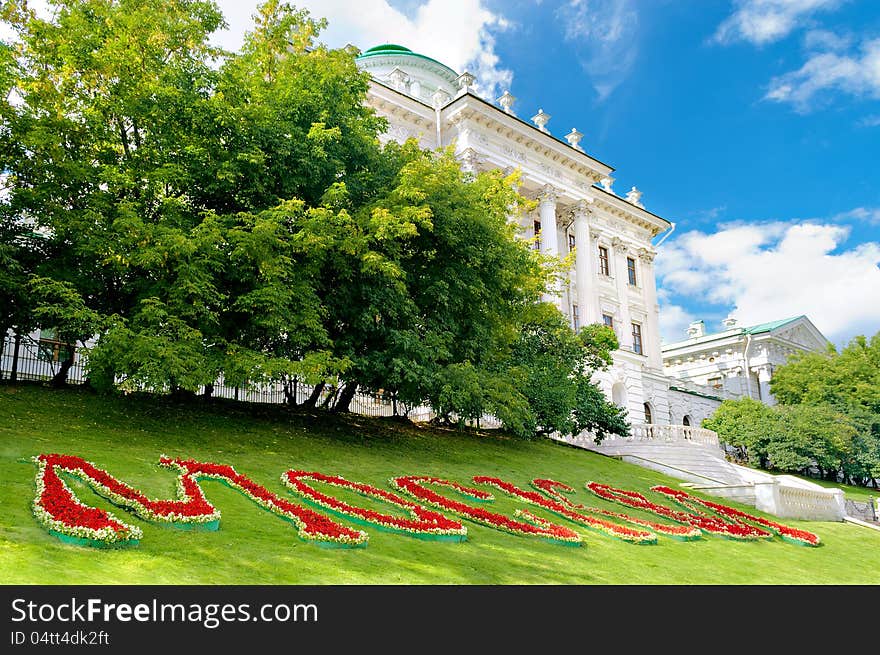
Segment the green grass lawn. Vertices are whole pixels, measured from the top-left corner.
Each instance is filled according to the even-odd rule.
[[[176,475],[156,465],[161,453],[229,464],[276,493],[285,493],[278,477],[289,468],[316,470],[388,488],[387,479],[398,474],[431,474],[467,484],[473,474],[495,475],[526,488],[533,477],[550,477],[577,487],[576,501],[621,510],[589,495],[582,484],[595,480],[642,492],[659,483],[677,486],[679,481],[634,465],[546,441],[524,442],[495,435],[433,430],[391,420],[294,414],[273,406],[175,404],[166,399],[98,396],[81,390],[54,391],[35,386],[6,386],[0,386],[0,570],[3,584],[541,584],[880,584],[880,532],[844,523],[784,521],[820,534],[823,546],[809,549],[774,540],[743,544],[708,535],[692,543],[661,538],[655,546],[634,546],[575,527],[584,537],[583,547],[573,548],[508,534],[468,522],[468,540],[463,543],[429,542],[364,527],[371,537],[367,549],[323,549],[299,540],[290,524],[266,513],[238,493],[215,481],[203,481],[207,496],[222,512],[221,528],[215,532],[184,531],[147,523],[111,505],[71,478],[67,480],[84,501],[109,510],[145,531],[139,546],[130,549],[98,550],[62,544],[36,523],[31,513],[35,467],[29,457],[46,451],[80,455],[154,498],[171,498]],[[521,505],[498,493],[491,509],[510,515]],[[390,510],[357,496],[357,504]],[[566,522],[530,506],[535,513],[573,527]],[[337,498],[355,498],[333,489]]]

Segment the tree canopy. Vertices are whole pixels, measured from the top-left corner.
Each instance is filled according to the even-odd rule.
[[[593,429],[598,434],[628,431],[624,412],[607,402],[589,378],[609,362],[617,340],[603,328],[591,325],[575,334],[558,311],[540,300],[554,270],[550,261],[519,238],[507,215],[530,204],[515,191],[516,175],[464,173],[451,151],[424,152],[415,142],[382,144],[378,137],[387,124],[364,103],[370,76],[356,68],[352,49],[329,49],[316,39],[326,24],[279,0],[262,3],[239,52],[225,52],[211,44],[210,35],[225,23],[211,0],[52,0],[53,17],[41,19],[21,0],[10,0],[1,11],[17,38],[0,46],[0,139],[8,192],[0,202],[1,329],[52,328],[69,347],[71,364],[75,345],[86,355],[91,384],[97,388],[209,394],[218,382],[242,387],[281,383],[295,404],[297,383],[315,385],[310,406],[323,394],[336,411],[346,411],[355,391],[384,393],[403,411],[428,402],[443,420],[460,423],[494,413],[510,432],[522,436]]]
[[[739,450],[741,456],[752,465],[788,471],[804,472],[815,469],[824,477],[862,484],[875,484],[880,475],[880,332],[869,339],[860,334],[839,352],[833,346],[825,353],[807,352],[794,354],[786,364],[775,369],[770,385],[779,405],[771,408],[751,399],[725,401],[712,417],[704,422],[704,426],[717,432],[722,440]]]

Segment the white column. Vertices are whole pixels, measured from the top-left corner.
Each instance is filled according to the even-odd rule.
[[[645,351],[648,357],[648,363],[651,368],[662,369],[661,345],[659,331],[659,306],[657,300],[655,274],[653,268],[653,261],[656,253],[647,249],[643,248],[637,252],[642,263],[640,272],[647,312],[647,324],[642,332],[648,331],[643,336]]]
[[[768,405],[772,405],[776,404],[775,400],[772,396],[770,389],[770,381],[772,376],[771,369],[769,365],[757,367],[757,372],[760,391],[760,398],[762,402]]]
[[[576,271],[577,299],[581,323],[583,325],[599,322],[599,310],[598,303],[594,302],[594,293],[596,286],[596,273],[593,263],[593,248],[588,224],[591,200],[580,200],[576,205],[573,212],[574,218],[576,254]]]
[[[542,189],[539,195],[539,213],[541,228],[540,237],[542,252],[555,258],[559,256],[557,231],[556,210],[557,193],[555,188],[547,183]],[[551,287],[551,292],[545,295],[544,300],[553,303],[561,310],[561,295],[559,291],[559,284],[557,280]]]
[[[611,242],[613,252],[612,256],[614,264],[613,274],[615,278],[620,306],[622,327],[618,334],[621,347],[626,350],[632,351],[633,342],[632,335],[632,323],[629,302],[629,296],[626,259],[627,249],[623,241],[618,237],[614,237]]]

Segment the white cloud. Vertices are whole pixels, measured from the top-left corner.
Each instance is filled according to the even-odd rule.
[[[826,30],[820,29],[815,29],[807,32],[804,36],[804,46],[807,50],[816,51],[840,51],[848,49],[853,44],[853,39],[851,35],[846,33],[840,34]]]
[[[846,226],[807,222],[723,226],[712,234],[694,231],[683,234],[663,248],[657,259],[659,284],[668,293],[687,297],[688,306],[705,303],[727,306],[743,325],[753,324],[804,314],[833,342],[842,343],[858,333],[875,334],[880,328],[880,243],[869,241],[844,250],[849,231]],[[670,322],[682,324],[686,313],[673,309]]]
[[[763,45],[783,38],[796,29],[808,24],[810,16],[815,12],[834,9],[841,5],[844,0],[735,0],[737,10],[719,25],[714,36],[716,42],[726,44],[742,40],[747,41],[755,45]]]
[[[492,100],[501,90],[510,87],[513,72],[502,67],[495,49],[495,34],[510,27],[510,23],[500,14],[486,9],[483,0],[426,0],[405,14],[384,0],[300,0],[294,5],[307,9],[314,18],[327,18],[329,27],[318,38],[332,47],[341,47],[350,43],[364,50],[381,43],[396,43],[442,62],[458,72],[468,69],[477,77],[476,91]],[[240,46],[244,32],[250,29],[252,22],[250,18],[259,3],[255,0],[218,0],[230,28],[215,38],[215,42],[233,51]]]
[[[659,326],[661,337],[661,343],[670,343],[682,340],[686,334],[686,330],[690,323],[696,320],[693,314],[680,305],[673,302],[667,289],[659,288],[657,293],[660,310]]]
[[[801,68],[777,77],[772,80],[765,99],[780,102],[789,102],[800,112],[809,112],[822,97],[823,92],[838,91],[859,97],[880,98],[880,38],[864,42],[859,52],[850,55],[827,52],[812,55]]]
[[[880,126],[880,115],[876,114],[872,114],[864,117],[857,122],[857,127],[864,127],[868,128]]]
[[[638,14],[633,0],[571,0],[556,11],[557,18],[564,24],[564,40],[574,43],[581,65],[590,77],[601,102],[608,97],[625,78],[635,63],[638,53],[637,37],[638,27]]]
[[[857,220],[866,222],[870,224],[880,225],[880,208],[874,208],[858,207],[848,211],[840,213],[832,217],[833,221]]]

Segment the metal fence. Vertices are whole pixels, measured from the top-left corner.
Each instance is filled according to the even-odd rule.
[[[50,339],[38,339],[30,335],[17,335],[5,334],[0,352],[0,379],[8,380],[29,381],[51,380],[60,369],[63,361],[67,358],[68,353],[64,344]],[[68,382],[81,385],[86,378],[81,354],[75,352],[73,365],[68,372]]]
[[[51,339],[39,338],[33,335],[14,335],[7,333],[4,337],[0,354],[0,380],[35,381],[50,381],[59,370],[68,353],[65,345]],[[211,396],[252,403],[275,404],[285,404],[288,393],[295,404],[301,404],[309,398],[315,390],[314,386],[300,382],[289,385],[285,394],[285,385],[281,382],[264,385],[235,386],[226,384],[221,378],[212,385]],[[430,406],[411,407],[397,402],[387,393],[356,393],[350,402],[349,411],[356,414],[375,417],[402,415],[416,422],[427,422],[436,417]],[[87,375],[82,354],[74,351],[74,365],[69,369],[67,381],[72,384],[81,384],[85,382]],[[316,406],[332,407],[339,390],[335,385],[325,385],[317,399]],[[478,422],[468,420],[467,425],[485,428],[500,428],[500,422],[492,416],[485,416]],[[206,388],[202,387],[197,393],[203,394]]]

